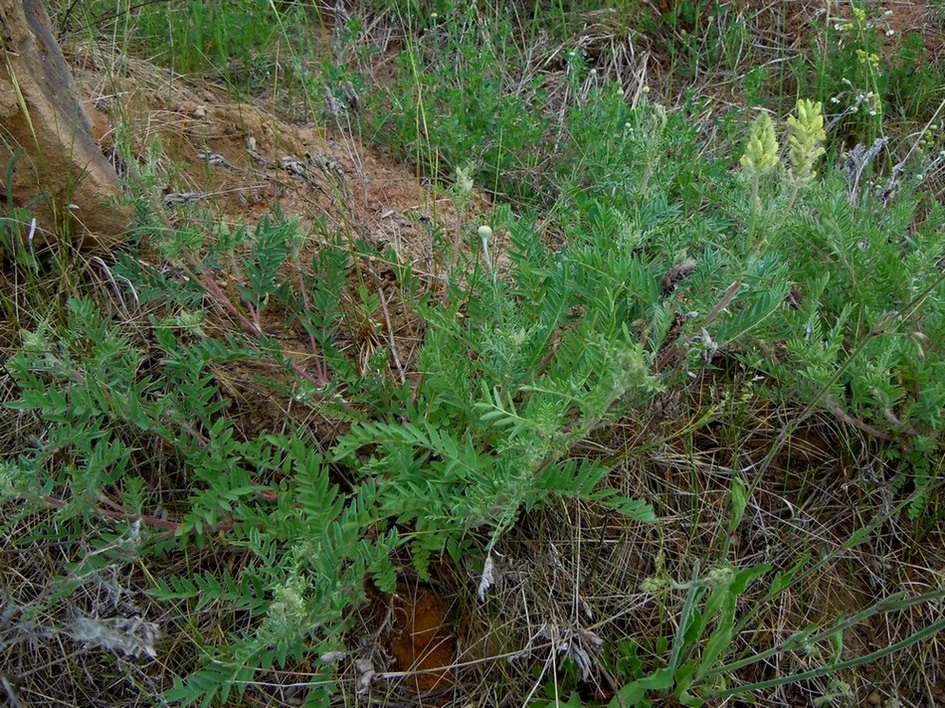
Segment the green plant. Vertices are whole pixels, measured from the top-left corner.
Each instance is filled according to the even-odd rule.
[[[838,676],[845,670],[875,661],[921,642],[945,628],[945,621],[935,621],[897,642],[864,655],[844,657],[844,633],[878,615],[904,612],[913,607],[940,600],[945,591],[937,590],[910,597],[904,591],[881,599],[861,611],[836,618],[828,623],[808,623],[771,647],[761,651],[755,639],[767,630],[752,624],[766,604],[776,602],[780,596],[798,587],[831,561],[829,555],[814,561],[808,552],[783,561],[785,569],[772,575],[772,567],[768,563],[740,569],[724,562],[704,574],[697,565],[689,582],[677,582],[658,567],[658,574],[645,580],[640,589],[662,603],[670,602],[680,607],[670,636],[658,638],[650,653],[668,655],[656,668],[645,669],[638,655],[639,645],[624,642],[615,660],[615,669],[633,679],[618,690],[610,705],[616,708],[624,706],[648,706],[660,695],[672,695],[683,705],[700,706],[723,698],[742,697],[748,700],[753,692],[824,677],[830,678],[832,687],[819,704],[827,703],[832,692],[841,691]],[[735,682],[738,672],[791,652],[814,658],[815,668],[748,683]],[[732,483],[728,498],[729,516],[722,556],[729,554],[728,540],[741,524],[751,489],[737,477]],[[885,521],[877,518],[867,527],[858,529],[835,551],[839,554],[859,545]],[[749,588],[767,575],[770,579],[763,592],[749,592]],[[904,501],[887,518],[906,505]]]
[[[696,312],[695,320],[660,360],[663,366],[686,354],[678,369],[691,371],[725,353],[740,358],[752,371],[769,373],[765,385],[772,394],[806,402],[806,408],[775,441],[750,486],[733,485],[733,510],[742,507],[788,434],[816,409],[823,409],[896,450],[918,448],[903,459],[924,461],[919,468],[901,470],[914,486],[896,509],[908,506],[915,515],[942,481],[934,475],[941,437],[941,388],[927,376],[941,367],[940,359],[922,345],[940,326],[944,277],[934,263],[940,248],[935,236],[941,214],[938,205],[916,222],[917,203],[907,190],[885,205],[852,199],[853,185],[833,169],[821,178],[814,173],[825,136],[818,106],[801,101],[797,117],[790,118],[789,168],[778,170],[777,141],[770,126],[757,122],[742,163],[751,184],[714,180],[718,202],[728,204],[727,218],[690,212],[678,202],[671,207],[665,203],[683,173],[676,164],[662,170],[613,148],[595,165],[598,184],[581,192],[577,210],[588,214],[581,228],[605,229],[626,238],[645,233],[651,257],[674,252],[678,264],[691,253],[699,253],[699,262],[666,271],[679,299]],[[629,658],[621,666],[633,676],[613,705],[636,705],[648,695],[666,692],[691,704],[819,676],[877,659],[932,635],[941,625],[923,628],[892,646],[859,658],[835,658],[818,669],[754,685],[730,686],[732,672],[771,655],[748,652],[736,661],[727,660],[735,626],[745,629],[747,618],[736,619],[737,597],[747,590],[749,581],[769,571],[765,566],[733,568],[724,557],[709,578],[696,570],[690,583],[660,580],[654,591],[670,587],[686,591],[677,631],[651,653],[669,652],[669,659],[655,670]],[[839,618],[833,628],[811,627],[797,632],[791,642],[824,641],[876,613],[900,610],[938,598],[936,593],[907,600],[895,595],[858,614]],[[649,124],[647,139],[628,146],[631,151],[655,144],[657,159],[666,160],[673,137],[660,120]],[[760,602],[767,602],[793,583],[806,561],[799,559],[797,568],[776,577]],[[922,384],[911,389],[915,367],[920,368]],[[659,218],[641,219],[654,202]],[[909,223],[912,238],[896,238]],[[614,195],[645,195],[648,205],[632,197]],[[732,528],[738,526],[740,513],[733,512]],[[690,170],[706,170],[705,163],[688,166]],[[858,544],[871,529],[855,534]]]
[[[466,5],[463,9],[437,15],[426,32],[418,35],[417,25],[430,19],[407,14],[402,18],[408,38],[407,46],[399,55],[397,79],[370,96],[366,133],[417,164],[423,174],[438,180],[447,179],[457,168],[470,169],[477,184],[519,199],[532,199],[531,174],[540,162],[540,148],[549,125],[548,118],[535,109],[544,99],[538,78],[526,79],[525,84],[513,85],[502,67],[525,61],[525,47],[519,47],[510,11],[494,8],[483,10],[474,5]]]
[[[628,493],[615,460],[662,454],[670,441],[705,434],[721,444],[729,512],[697,556],[686,556],[672,572],[658,563],[643,585],[660,617],[650,633],[600,635],[618,706],[668,698],[694,705],[819,677],[835,678],[821,700],[846,692],[839,672],[912,646],[943,626],[935,620],[877,650],[850,657],[843,632],[876,616],[939,601],[940,589],[907,598],[898,594],[791,629],[775,646],[764,632],[766,610],[902,514],[932,528],[941,499],[944,314],[940,240],[945,210],[917,188],[934,165],[934,138],[925,137],[883,191],[840,172],[833,159],[846,135],[883,136],[895,104],[911,116],[930,100],[936,70],[920,66],[915,41],[886,64],[877,29],[857,7],[849,25],[832,29],[810,76],[803,57],[791,59],[814,96],[829,102],[843,88],[868,118],[824,116],[821,102],[801,100],[786,125],[768,110],[748,129],[737,110],[720,122],[709,100],[666,88],[713,70],[739,72],[750,59],[749,24],[733,3],[675,2],[663,17],[643,16],[643,32],[664,41],[672,76],[650,93],[641,76],[608,85],[598,49],[584,34],[586,4],[475,5],[408,2],[389,8],[407,37],[392,82],[372,87],[361,63],[373,55],[358,17],[336,27],[332,55],[314,73],[299,39],[306,27],[268,4],[176,5],[177,15],[120,8],[127,38],[139,33],[146,50],[169,25],[172,66],[246,70],[251,82],[277,67],[312,98],[339,94],[347,81],[368,92],[357,127],[450,188],[459,226],[431,228],[436,273],[417,273],[395,253],[330,232],[324,219],[309,233],[278,211],[254,227],[224,227],[195,212],[181,214],[172,230],[153,208],[163,188],[157,143],[131,174],[140,234],[165,262],[153,267],[127,255],[105,266],[123,301],[84,298],[65,251],[51,259],[9,239],[12,272],[27,292],[2,296],[18,351],[4,362],[12,393],[4,411],[18,418],[10,453],[0,467],[3,527],[22,550],[62,544],[68,567],[35,599],[10,601],[0,612],[0,638],[27,636],[38,618],[74,610],[80,590],[110,572],[142,572],[154,602],[194,654],[169,657],[167,700],[223,704],[297,670],[313,704],[351,688],[343,680],[357,668],[350,631],[370,587],[393,593],[402,579],[441,580],[442,568],[481,567],[480,594],[490,592],[490,565],[510,532],[538,512],[569,503],[598,511],[624,532],[644,521],[661,531],[651,496]],[[794,433],[817,413],[857,436],[891,478],[882,511],[863,503],[864,524],[814,561],[815,545],[791,558],[737,559],[730,540],[752,522],[745,511]],[[152,616],[135,635],[124,622],[69,625],[73,640],[138,657],[162,652],[151,636]],[[579,705],[583,667],[558,665],[559,649],[531,670],[550,701]],[[765,398],[781,417],[764,453],[742,466],[748,403]],[[692,379],[722,391],[676,430],[655,405],[693,391]],[[815,667],[760,681],[747,672],[774,657],[808,652]],[[696,519],[703,513],[694,461],[688,479],[664,481],[669,494],[689,494]],[[481,219],[473,212],[475,185],[513,200]],[[779,65],[745,72],[745,92],[761,100]],[[635,437],[610,457],[599,443],[630,416]],[[399,348],[390,313],[416,321],[417,347]],[[540,48],[543,23],[566,45]],[[259,401],[275,401],[278,417],[253,416]],[[289,67],[271,60],[288,39]],[[646,559],[659,540],[629,550]],[[677,111],[656,102],[658,92],[681,104]]]
[[[844,631],[881,614],[903,611],[916,605],[939,601],[945,592],[937,591],[911,597],[901,593],[883,599],[863,611],[837,618],[830,626],[808,625],[794,632],[776,647],[761,652],[736,645],[735,637],[745,633],[750,611],[741,620],[736,617],[737,601],[753,582],[770,571],[770,567],[764,565],[739,570],[728,567],[715,568],[702,576],[696,568],[692,581],[679,584],[665,578],[652,578],[644,584],[644,591],[662,595],[671,590],[686,591],[668,658],[664,667],[646,672],[620,689],[610,706],[651,706],[651,699],[662,693],[672,695],[686,706],[703,706],[710,700],[749,695],[755,691],[837,674],[847,669],[871,662],[920,642],[945,628],[945,621],[934,622],[901,641],[865,655],[842,660]],[[814,669],[754,683],[730,685],[734,672],[768,660],[775,655],[801,652],[818,657],[823,664]],[[775,575],[760,602],[769,602],[793,585],[808,563],[809,558],[802,558],[789,571]]]
[[[204,650],[211,664],[167,694],[177,701],[226,699],[232,685],[245,685],[258,672],[339,645],[346,609],[361,598],[367,574],[381,589],[392,590],[397,576],[390,552],[409,542],[416,570],[425,573],[429,555],[447,550],[455,557],[489,550],[523,510],[538,508],[556,495],[577,496],[612,506],[637,519],[653,518],[645,504],[622,498],[602,483],[607,467],[570,456],[571,447],[628,405],[639,405],[657,385],[648,372],[650,356],[628,328],[654,293],[653,278],[630,261],[603,280],[589,280],[583,272],[603,266],[598,246],[588,245],[546,273],[537,266],[550,256],[530,229],[519,230],[516,278],[508,285],[476,260],[451,286],[448,306],[427,298],[414,303],[432,328],[418,359],[423,378],[415,390],[366,375],[340,355],[331,335],[344,318],[337,295],[350,268],[347,245],[327,246],[318,257],[319,276],[286,277],[296,227],[281,219],[223,235],[182,286],[162,280],[128,260],[122,274],[137,283],[140,303],[163,301],[168,315],[151,321],[161,364],[145,366],[145,353],[112,327],[88,300],[71,300],[65,340],[44,329],[24,334],[24,349],[7,364],[22,392],[14,406],[53,425],[54,435],[36,451],[24,454],[5,469],[7,497],[60,510],[58,515],[94,529],[96,516],[153,527],[159,533],[139,549],[146,556],[221,534],[251,555],[241,574],[220,582],[200,574],[160,580],[154,594],[159,600],[197,603],[235,602],[254,616],[253,633]],[[240,442],[211,371],[230,362],[270,361],[295,379],[293,396],[314,406],[342,388],[360,407],[341,413],[354,423],[325,456],[310,449],[300,431],[287,435],[266,433]],[[325,357],[319,377],[283,353],[260,322],[275,302],[288,309],[320,344]],[[187,492],[160,500],[134,469],[135,450],[167,445]],[[218,304],[242,329],[213,339],[192,307],[202,298]],[[239,284],[228,292],[214,274],[213,265],[234,267]],[[186,238],[181,246],[164,248],[185,263],[196,255]],[[362,286],[360,307],[378,308],[378,299]],[[171,516],[160,520],[146,510],[159,503]],[[577,306],[586,311],[579,323],[568,313]],[[305,302],[317,304],[314,313],[299,308]],[[228,255],[246,249],[239,262]],[[333,478],[328,465],[345,473]],[[628,297],[641,302],[627,310]]]
[[[908,32],[900,45],[890,58],[881,77],[883,90],[887,97],[888,111],[892,119],[912,123],[921,123],[933,120],[941,100],[939,88],[943,80],[943,70],[939,63],[926,61],[926,56],[929,50],[921,36],[914,32]]]
[[[218,72],[234,88],[244,91],[252,91],[280,89],[288,74],[292,82],[302,82],[300,72],[287,71],[282,60],[288,60],[289,68],[310,56],[308,50],[315,28],[321,21],[316,7],[307,3],[283,2],[276,3],[269,0],[240,0],[201,2],[189,0],[136,4],[127,2],[111,3],[90,0],[62,7],[57,19],[62,32],[76,31],[81,24],[95,40],[103,36],[125,48],[131,53],[146,56],[180,74],[195,74],[208,71]]]
[[[865,5],[851,2],[849,17],[832,17],[824,31],[824,38],[813,47],[811,73],[801,77],[801,87],[838,113],[830,119],[838,123],[841,136],[867,145],[883,135],[892,120],[914,125],[927,122],[936,111],[941,98],[933,88],[941,83],[942,69],[934,62],[924,61],[925,50],[923,39],[913,31],[900,41],[886,22],[886,16],[870,17]],[[899,12],[891,9],[887,15]]]
[[[653,3],[626,3],[617,8],[612,8],[611,22],[619,34],[629,34],[655,56],[665,71],[667,95],[682,94],[686,87],[698,82],[705,76],[740,71],[741,67],[753,64],[755,50],[752,44],[749,15],[736,3],[715,3],[702,0],[682,0],[677,2]]]

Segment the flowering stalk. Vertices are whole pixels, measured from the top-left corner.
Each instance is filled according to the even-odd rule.
[[[814,168],[817,161],[825,152],[822,144],[826,137],[824,129],[824,120],[821,102],[814,102],[807,99],[799,99],[797,103],[796,114],[788,117],[789,131],[789,156],[791,165],[789,176],[793,184],[791,196],[785,209],[785,213],[789,212],[801,187],[810,183],[818,175]]]
[[[797,183],[804,185],[812,181],[817,174],[813,168],[820,156],[826,152],[822,145],[826,137],[821,103],[803,99],[797,101],[796,116],[788,116],[789,129],[790,159],[792,165],[791,178]]]
[[[760,209],[760,200],[758,194],[760,180],[761,176],[771,171],[779,162],[778,154],[779,146],[776,138],[773,124],[770,117],[767,113],[762,113],[755,119],[750,131],[748,145],[739,162],[752,178],[752,201],[754,218]]]

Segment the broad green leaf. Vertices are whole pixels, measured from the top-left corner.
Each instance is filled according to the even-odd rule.
[[[735,606],[735,596],[731,593],[726,593],[725,605],[720,614],[718,623],[707,642],[702,654],[702,659],[697,674],[697,679],[701,679],[716,663],[719,658],[725,655],[731,644],[733,634]]]
[[[661,692],[671,689],[674,681],[673,672],[668,667],[658,670],[643,678],[637,680],[620,689],[610,704],[611,708],[632,707],[648,705],[648,701],[644,703],[646,695],[649,691]]]
[[[777,596],[793,582],[794,578],[807,564],[811,559],[811,554],[805,553],[789,570],[777,574],[772,581],[763,601],[769,600]]]
[[[760,564],[760,565],[740,570],[735,575],[729,587],[733,595],[737,596],[743,593],[754,580],[771,570],[770,564]]]

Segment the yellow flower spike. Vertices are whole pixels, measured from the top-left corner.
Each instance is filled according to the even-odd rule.
[[[789,131],[789,154],[792,167],[791,172],[792,179],[799,185],[807,184],[815,178],[817,174],[813,168],[820,156],[826,152],[821,143],[826,139],[822,103],[799,98],[796,109],[796,115],[788,117]]]
[[[754,175],[760,175],[768,172],[778,164],[778,152],[779,148],[773,124],[770,117],[767,113],[761,113],[755,120],[750,130],[748,145],[741,159],[740,163],[745,170]]]

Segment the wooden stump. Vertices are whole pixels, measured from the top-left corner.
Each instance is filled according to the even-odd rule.
[[[118,176],[93,139],[91,122],[76,96],[70,72],[54,36],[49,18],[41,0],[0,0],[0,35],[4,65],[0,70],[0,203],[7,216],[13,207],[25,209],[28,218],[36,218],[35,238],[47,244],[55,242],[53,236],[68,232],[82,247],[115,245],[131,224],[131,210],[105,203],[119,194]],[[28,232],[28,226],[18,229],[25,236]]]

